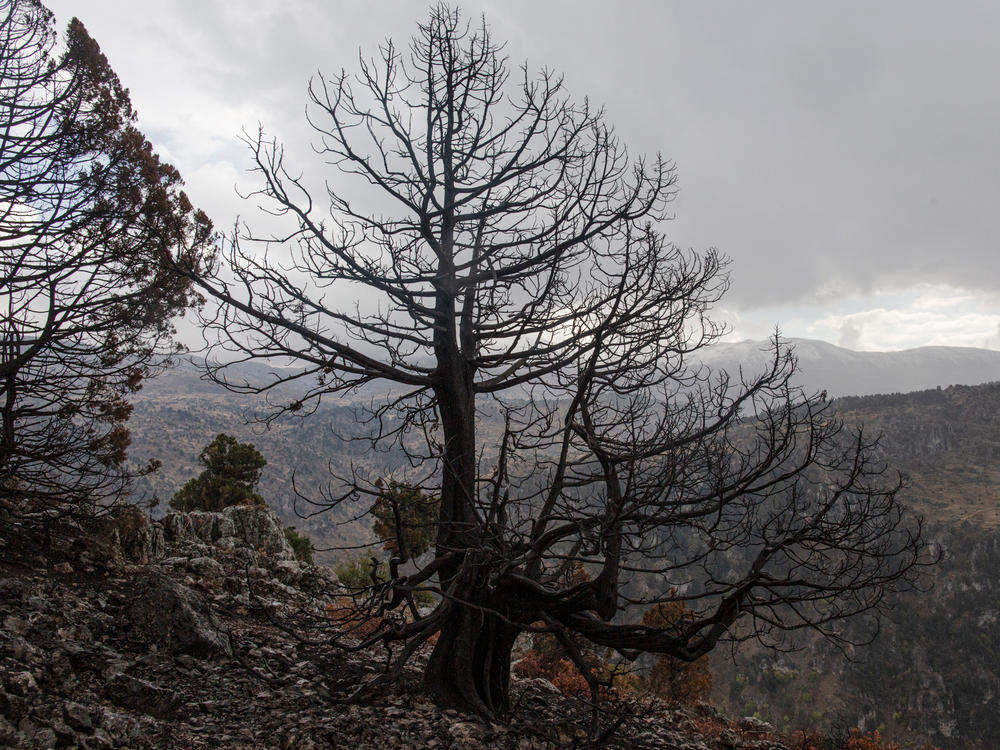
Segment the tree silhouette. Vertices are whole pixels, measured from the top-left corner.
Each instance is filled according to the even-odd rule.
[[[439,633],[424,674],[424,689],[441,704],[492,717],[507,711],[510,653],[517,636],[537,621],[570,644],[570,633],[632,657],[643,650],[695,661],[721,641],[809,626],[836,636],[840,619],[877,608],[886,592],[904,586],[923,559],[919,525],[905,519],[869,437],[846,434],[820,397],[808,398],[791,385],[795,359],[776,340],[771,368],[750,378],[691,367],[689,356],[724,332],[706,313],[726,289],[725,261],[714,250],[700,255],[671,246],[660,230],[676,185],[673,166],[663,158],[631,159],[598,109],[570,100],[556,74],[510,68],[485,23],[469,26],[456,11],[439,4],[406,50],[387,41],[375,59],[360,59],[360,72],[311,82],[309,120],[316,131],[318,161],[338,176],[335,184],[286,166],[284,148],[261,132],[247,137],[263,187],[253,197],[289,223],[286,234],[262,235],[240,226],[226,252],[225,270],[195,278],[222,306],[206,323],[233,360],[287,357],[302,366],[291,376],[260,383],[228,382],[238,391],[271,392],[280,381],[302,385],[296,397],[276,410],[309,413],[308,404],[386,380],[390,390],[368,413],[376,447],[398,446],[410,459],[406,482],[440,498],[433,558],[405,575],[392,559],[386,577],[373,574],[368,614],[380,625],[360,641],[335,639],[345,649],[404,642],[381,680],[394,679],[418,647]],[[680,628],[628,623],[650,606],[669,600],[672,585],[695,615]],[[412,592],[426,586],[442,596],[434,611],[406,619],[401,613]],[[328,504],[378,496],[373,480],[356,470],[344,495],[326,494]],[[582,563],[592,576],[569,584],[565,572]],[[356,199],[343,191],[354,180]],[[213,374],[227,383],[224,365]]]
[[[179,172],[159,159],[137,128],[129,97],[97,45],[76,18],[69,24],[63,51],[57,54],[52,14],[36,0],[0,1],[0,365],[0,513],[21,517],[34,511],[81,510],[119,498],[127,486],[128,397],[139,388],[172,335],[171,317],[197,300],[187,279],[171,270],[174,259],[196,269],[210,244],[211,224],[203,214],[194,210],[182,190]]]

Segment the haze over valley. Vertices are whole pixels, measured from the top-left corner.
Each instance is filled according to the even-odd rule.
[[[749,647],[733,660],[724,652],[712,658],[716,676],[714,700],[733,713],[758,713],[777,726],[800,727],[837,720],[891,728],[891,736],[962,748],[1000,732],[1000,647],[1000,625],[995,617],[995,567],[1000,546],[1000,352],[969,348],[931,347],[899,352],[853,352],[822,341],[793,341],[802,369],[802,385],[808,390],[828,389],[847,424],[863,424],[870,433],[884,431],[883,458],[906,477],[905,503],[926,519],[929,538],[945,551],[945,562],[933,576],[930,603],[919,593],[897,600],[882,637],[874,645],[858,649],[853,663],[845,662],[837,648],[817,642],[797,652],[779,655]],[[203,380],[199,368],[187,361],[148,383],[139,394],[131,423],[135,457],[159,457],[165,464],[159,475],[139,486],[167,498],[198,470],[196,453],[221,430],[256,444],[268,461],[259,488],[284,521],[305,531],[320,549],[365,543],[374,539],[369,520],[356,518],[363,504],[350,504],[303,520],[316,510],[292,491],[292,472],[301,493],[311,496],[328,482],[328,466],[345,476],[352,465],[372,474],[406,476],[407,465],[400,455],[370,453],[365,442],[346,441],[360,405],[368,402],[372,394],[358,394],[358,403],[327,402],[306,420],[289,415],[269,428],[245,424],[249,400]],[[701,360],[712,367],[742,366],[747,374],[764,366],[766,342],[743,342],[713,347]],[[332,563],[344,552],[320,552],[317,558]],[[260,378],[267,368],[253,365],[241,371]],[[942,626],[951,634],[944,642],[937,638]]]

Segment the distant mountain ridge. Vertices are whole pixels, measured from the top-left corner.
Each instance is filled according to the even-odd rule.
[[[955,385],[977,385],[1000,380],[1000,351],[972,347],[928,346],[896,351],[855,351],[817,339],[789,338],[781,340],[793,348],[799,367],[795,383],[809,392],[826,391],[829,397],[858,396],[911,392]],[[703,348],[691,356],[691,364],[701,363],[716,371],[723,370],[735,375],[741,370],[749,378],[770,366],[773,343],[768,340],[745,340],[738,342],[722,342]],[[196,360],[186,361],[149,384],[149,390],[157,395],[172,393],[218,395],[224,389],[201,378],[204,365]],[[262,384],[296,370],[256,361],[232,365],[225,370],[226,377],[233,383],[248,382]],[[331,400],[341,404],[355,403],[383,397],[394,388],[385,382],[374,382]],[[296,392],[296,385],[278,387],[275,392],[289,394]]]
[[[785,341],[794,347],[800,370],[796,382],[807,391],[826,391],[831,397],[910,392],[954,385],[975,385],[1000,380],[1000,351],[966,347],[930,346],[892,352],[855,351],[819,340],[792,338]],[[736,373],[741,368],[749,376],[764,369],[769,364],[770,342],[748,340],[734,343],[720,343],[699,352],[697,359],[710,367]]]

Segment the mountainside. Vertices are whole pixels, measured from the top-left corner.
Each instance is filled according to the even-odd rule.
[[[910,393],[843,398],[836,401],[838,410],[848,423],[861,424],[885,433],[883,451],[888,464],[902,473],[907,484],[903,494],[909,504],[929,521],[950,526],[967,521],[983,531],[1000,527],[1000,381],[976,386],[957,386]]]
[[[924,590],[900,596],[890,602],[880,635],[872,644],[842,653],[836,646],[806,635],[797,640],[798,651],[783,654],[748,647],[734,661],[719,653],[712,659],[717,678],[714,701],[731,711],[756,714],[780,727],[830,726],[839,722],[882,730],[906,748],[926,742],[955,749],[992,746],[1000,735],[1000,533],[1000,382],[972,387],[961,386],[904,394],[844,398],[835,402],[846,421],[884,432],[882,448],[886,462],[903,473],[906,485],[901,494],[907,504],[925,518],[926,535],[942,553],[941,564],[930,570]]]
[[[930,346],[894,352],[853,351],[823,341],[804,339],[789,339],[799,360],[800,371],[797,382],[811,393],[826,390],[830,397],[914,391],[957,384],[973,385],[1000,380],[1000,351],[963,347]],[[699,360],[713,368],[736,372],[742,366],[747,375],[762,370],[768,363],[769,345],[768,341],[745,341],[736,343],[719,343],[699,353]]]
[[[883,632],[873,645],[850,651],[853,662],[831,644],[803,639],[799,651],[788,654],[743,648],[734,662],[721,652],[714,657],[716,676],[714,700],[732,714],[758,715],[781,729],[835,725],[838,721],[886,730],[888,735],[906,743],[930,742],[956,750],[986,745],[1000,734],[1000,621],[996,583],[1000,577],[1000,383],[902,393],[846,397],[836,403],[845,420],[885,434],[882,449],[885,461],[905,474],[905,503],[926,518],[927,535],[945,555],[928,580],[929,592],[915,592],[892,603]],[[314,510],[297,498],[292,486],[314,498],[329,480],[329,468],[343,475],[354,469],[379,476],[403,465],[400,453],[372,453],[366,443],[347,440],[359,431],[355,406],[345,402],[325,404],[308,418],[284,417],[267,430],[244,426],[247,399],[200,381],[196,369],[189,364],[147,384],[137,402],[132,424],[135,458],[161,458],[165,469],[139,489],[158,492],[164,500],[197,472],[197,453],[221,430],[255,443],[268,461],[259,490],[285,522],[305,530],[319,546],[337,546],[370,538],[371,530],[354,518],[364,507],[346,506],[301,521],[294,512]],[[929,349],[885,355],[885,372],[899,374],[925,357],[989,363],[994,352]],[[808,367],[810,347],[798,346],[803,366]],[[842,370],[847,373],[857,353],[848,352]],[[903,366],[889,365],[900,355],[911,357]],[[891,380],[884,390],[898,390],[901,379]],[[334,553],[319,554],[318,559],[331,561]]]
[[[134,507],[119,508],[113,517],[52,534],[48,545],[3,531],[0,550],[0,747],[113,749],[210,748],[297,750],[344,747],[353,750],[550,750],[584,746],[591,717],[585,703],[565,697],[546,680],[512,678],[517,702],[506,724],[492,723],[438,708],[416,689],[420,674],[411,669],[399,685],[376,687],[354,697],[356,687],[382,670],[382,653],[335,651],[322,636],[325,614],[345,593],[329,569],[296,562],[271,512],[264,508],[242,506],[215,513],[172,514],[153,524]],[[707,705],[695,710],[673,709],[652,698],[639,698],[612,709],[602,721],[610,736],[599,746],[619,750],[682,748],[690,750],[785,750],[786,746],[759,721],[727,721]]]

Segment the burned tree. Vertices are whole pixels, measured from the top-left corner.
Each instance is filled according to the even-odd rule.
[[[644,650],[694,661],[723,640],[805,627],[831,632],[841,619],[877,607],[885,593],[905,584],[922,559],[919,527],[906,522],[868,437],[846,435],[821,398],[806,397],[791,385],[795,359],[776,342],[772,368],[754,377],[717,375],[691,364],[691,355],[723,333],[706,315],[726,289],[725,261],[714,251],[698,255],[672,246],[660,231],[676,180],[669,161],[631,159],[598,109],[569,100],[560,77],[511,70],[485,24],[467,26],[456,11],[438,5],[406,51],[387,42],[375,60],[361,60],[359,74],[312,82],[309,118],[319,137],[314,148],[339,181],[317,191],[311,175],[285,166],[283,148],[260,133],[248,138],[263,185],[255,197],[290,224],[287,235],[263,237],[243,227],[231,243],[226,270],[196,281],[223,304],[208,325],[242,358],[289,358],[302,366],[291,379],[303,386],[288,411],[383,380],[393,387],[370,416],[377,442],[401,445],[416,468],[404,481],[439,499],[434,551],[407,573],[392,559],[386,576],[373,558],[371,615],[360,643],[336,640],[347,648],[400,642],[389,678],[423,642],[438,633],[423,686],[439,703],[490,716],[507,709],[510,653],[518,634],[539,623],[571,646],[573,633],[630,657]],[[695,615],[672,628],[627,623],[674,590]],[[412,608],[412,592],[431,587],[441,598],[428,615]],[[379,489],[355,475],[352,490],[369,504]],[[229,385],[263,393],[278,383]],[[351,178],[359,187],[356,201],[340,191]],[[582,565],[590,575],[576,580],[565,573]]]
[[[211,224],[189,204],[176,169],[160,161],[136,126],[128,94],[79,20],[70,22],[63,50],[57,50],[52,14],[37,0],[0,1],[0,382],[0,517],[23,517],[28,512],[91,509],[120,497],[127,485],[128,396],[139,388],[155,356],[171,338],[171,318],[194,301],[190,281],[172,271],[171,259],[179,258],[195,269],[210,245]]]

